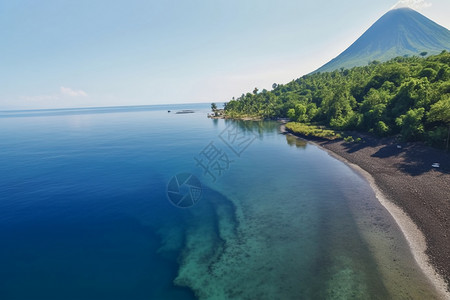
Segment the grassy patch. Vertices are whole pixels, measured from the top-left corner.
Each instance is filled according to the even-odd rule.
[[[311,125],[303,123],[294,122],[290,122],[285,125],[287,130],[295,134],[299,134],[308,137],[314,137],[323,139],[328,140],[333,140],[341,138],[341,134],[333,130],[327,129],[323,126]]]

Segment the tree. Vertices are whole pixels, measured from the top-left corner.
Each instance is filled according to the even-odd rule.
[[[435,122],[441,122],[446,125],[448,126],[448,131],[446,143],[446,150],[448,151],[449,146],[450,134],[450,95],[446,94],[441,100],[432,105],[429,112],[428,113],[428,121]]]
[[[345,129],[350,126],[350,121],[354,113],[353,108],[356,104],[355,99],[345,87],[336,87],[334,93],[333,97],[328,104],[327,114],[329,125],[333,128],[341,129]]]
[[[419,74],[420,77],[426,77],[429,81],[433,81],[437,75],[437,73],[434,69],[430,68],[424,68]]]
[[[423,57],[424,57],[429,53],[425,51],[423,52],[422,52],[419,54]]]
[[[432,105],[428,114],[428,119],[429,121],[433,121],[442,122],[446,124],[450,124],[450,95],[448,94],[444,96],[443,96],[441,100]]]
[[[378,135],[382,136],[386,135],[389,131],[389,127],[382,121],[379,121],[376,125],[376,126],[375,130]]]
[[[272,89],[276,89],[278,86],[278,84],[277,83],[273,83],[272,85]]]
[[[217,109],[217,105],[215,103],[211,103],[211,109],[214,113]]]
[[[420,137],[424,132],[424,128],[422,120],[424,115],[424,108],[419,108],[417,109],[409,109],[406,114],[399,116],[396,120],[397,125],[401,127],[401,131],[402,137],[406,140],[414,140]]]
[[[381,89],[370,89],[360,106],[359,112],[362,114],[362,121],[360,125],[363,129],[368,130],[375,128],[378,133],[383,134],[386,132],[383,130],[377,130],[385,127],[379,124],[386,110],[386,105],[389,96],[387,92]],[[383,122],[384,126],[386,124]]]
[[[302,104],[296,104],[295,107],[295,120],[298,122],[308,122],[309,120],[308,116],[306,115],[307,109],[306,105]]]
[[[291,108],[293,109],[289,109],[287,113],[288,118],[293,121],[295,121],[295,116],[296,114],[295,109]]]

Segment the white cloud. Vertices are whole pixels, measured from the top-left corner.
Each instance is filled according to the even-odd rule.
[[[420,10],[432,6],[432,3],[428,2],[425,0],[400,0],[390,9],[393,9],[407,7],[417,10]]]
[[[75,97],[87,97],[87,93],[82,90],[73,90],[73,89],[61,86],[60,89],[61,94],[66,96]]]

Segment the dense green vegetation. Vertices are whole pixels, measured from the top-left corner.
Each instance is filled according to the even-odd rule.
[[[272,91],[264,90],[260,92],[257,89],[225,104],[226,115],[231,118],[256,117],[267,119],[286,118],[296,122],[320,124],[336,130],[358,130],[384,136],[400,134],[403,139],[410,141],[422,140],[439,147],[445,147],[450,125],[450,53],[445,51],[440,54],[426,58],[420,57],[399,57],[384,63],[374,61],[367,66],[322,73],[307,75],[286,84],[274,84]]]

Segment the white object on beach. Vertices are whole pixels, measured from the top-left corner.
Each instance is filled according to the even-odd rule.
[[[432,166],[434,168],[439,168],[440,167],[440,163],[433,163]]]

